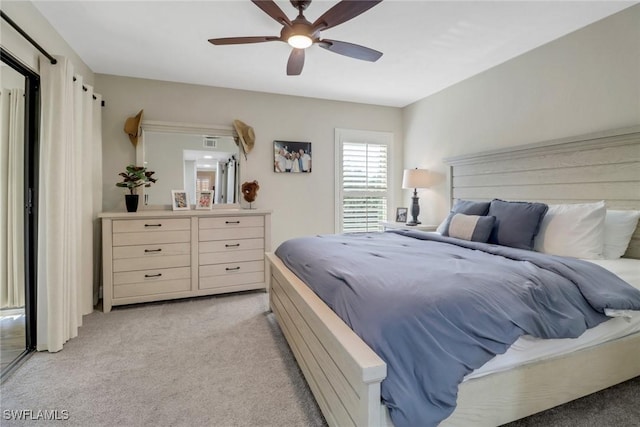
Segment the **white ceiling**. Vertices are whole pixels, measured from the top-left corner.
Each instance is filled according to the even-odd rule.
[[[274,42],[247,45],[213,46],[206,40],[219,37],[279,35],[281,26],[248,0],[230,1],[37,1],[33,3],[94,72],[101,73],[302,96],[402,107],[494,66],[637,3],[629,1],[431,1],[387,0],[348,22],[323,32],[324,37],[363,45],[384,52],[382,58],[376,63],[365,62],[335,54],[316,46],[307,49],[304,69],[301,76],[287,76],[285,70],[290,48],[286,43]],[[338,1],[315,0],[304,14],[311,23]],[[288,1],[276,1],[281,9],[293,20],[297,12]]]

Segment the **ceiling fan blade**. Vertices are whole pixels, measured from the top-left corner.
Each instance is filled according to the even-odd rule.
[[[304,65],[305,55],[305,49],[299,49],[293,48],[288,60],[287,67],[287,75],[300,75],[302,71]]]
[[[283,25],[292,26],[291,22],[289,19],[280,8],[273,0],[252,0],[253,3],[266,13],[272,18],[278,22]]]
[[[257,43],[264,42],[277,41],[281,40],[280,37],[274,36],[252,36],[250,37],[236,37],[218,38],[214,38],[207,40],[211,43],[215,45],[223,45],[242,44]]]
[[[321,47],[332,52],[349,57],[372,62],[377,61],[384,53],[360,45],[334,40],[324,39],[317,43]]]
[[[356,17],[381,2],[383,0],[344,0],[334,6],[317,19],[313,24],[313,30],[322,30],[334,27]]]

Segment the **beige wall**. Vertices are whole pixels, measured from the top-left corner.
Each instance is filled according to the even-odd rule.
[[[441,158],[456,155],[577,135],[640,124],[640,5],[637,5],[502,64],[404,108],[403,112],[405,144],[404,157],[406,167],[425,167],[444,174],[448,171]],[[422,222],[438,223],[448,212],[448,187],[446,180],[432,189],[421,192]]]
[[[117,175],[126,165],[135,161],[135,150],[123,130],[124,120],[144,108],[144,119],[178,122],[198,123],[231,126],[234,119],[240,119],[254,128],[257,141],[242,169],[240,182],[257,179],[261,187],[254,207],[273,210],[272,225],[274,247],[286,239],[302,235],[334,232],[334,128],[344,128],[393,132],[395,137],[393,177],[398,183],[402,175],[402,109],[280,95],[96,74],[96,89],[106,98],[106,106],[103,110],[103,210],[124,210],[123,190],[115,187]],[[310,141],[313,145],[313,172],[309,174],[277,174],[273,172],[273,140]],[[389,209],[394,211],[397,201],[392,201]],[[397,197],[401,197],[401,191],[397,191]]]
[[[2,10],[5,13],[33,39],[50,54],[54,56],[59,55],[69,58],[74,66],[75,74],[82,75],[86,84],[93,85],[94,79],[94,73],[80,58],[40,13],[30,1],[11,1],[1,0]],[[5,49],[35,71],[39,71],[38,60],[40,52],[28,42],[7,23],[0,18],[0,42]]]

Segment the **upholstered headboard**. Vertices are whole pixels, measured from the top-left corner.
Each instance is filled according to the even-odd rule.
[[[444,160],[450,167],[450,179],[451,199],[488,200],[499,198],[506,200],[538,201],[550,204],[591,202],[605,200],[609,209],[640,209],[640,125],[632,128],[621,129],[574,137],[448,158]],[[631,258],[640,258],[640,226],[635,232],[625,256]]]

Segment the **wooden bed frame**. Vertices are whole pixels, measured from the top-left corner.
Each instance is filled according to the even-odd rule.
[[[626,129],[453,158],[445,160],[451,167],[451,197],[481,200],[500,198],[564,203],[606,200],[610,208],[640,210],[640,127]],[[386,376],[386,364],[309,288],[273,254],[267,254],[271,269],[270,306],[327,421],[330,426],[393,426],[388,413],[380,398],[380,383]],[[504,424],[576,399],[640,375],[640,332],[572,353],[527,364],[508,370],[465,381],[459,387],[458,402],[454,413],[440,425],[447,426],[494,426]],[[637,229],[625,257],[640,258],[640,234]],[[509,187],[499,184],[509,182]]]

